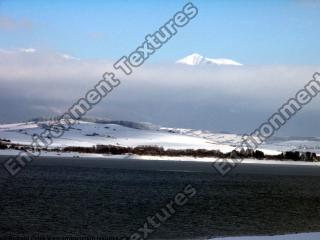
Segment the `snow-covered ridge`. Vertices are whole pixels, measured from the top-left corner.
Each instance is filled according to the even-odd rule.
[[[205,148],[206,149],[224,149],[229,152],[233,147],[216,144],[214,144],[206,139],[200,137],[184,135],[182,134],[169,132],[164,130],[143,128],[144,124],[136,124],[124,121],[115,121],[107,123],[102,123],[79,121],[66,131],[62,137],[53,140],[52,147],[65,147],[69,146],[90,147],[100,144],[105,145],[113,145],[134,147],[141,145],[157,145],[165,148],[186,149],[188,148],[193,149]],[[9,140],[14,143],[29,145],[34,134],[39,134],[43,131],[45,126],[51,122],[46,121],[39,122],[31,122],[12,124],[8,124],[0,125],[0,138],[3,139]]]
[[[176,63],[180,64],[193,65],[191,66],[200,65],[211,65],[209,64],[220,66],[224,65],[227,66],[240,66],[244,65],[240,63],[230,59],[222,58],[212,59],[214,58],[207,58],[196,53],[194,53],[192,54],[187,56],[181,59],[176,61]]]
[[[135,147],[141,145],[149,145],[162,147],[166,149],[196,149],[219,150],[224,153],[231,152],[235,147],[240,145],[242,141],[242,136],[237,134],[215,133],[208,131],[188,129],[159,127],[150,123],[139,123],[127,121],[103,120],[96,119],[92,120],[87,119],[79,121],[68,130],[64,134],[61,138],[54,139],[53,143],[50,147],[66,147],[70,146],[91,147],[99,144],[106,145],[113,145],[129,147]],[[269,140],[259,148],[267,155],[275,155],[279,154],[283,151],[295,151],[304,152],[308,151],[320,154],[320,138],[276,138],[273,140]],[[13,143],[29,145],[34,134],[39,134],[43,132],[46,125],[50,125],[50,121],[44,120],[37,120],[28,122],[12,124],[4,124],[0,125],[0,139],[10,140]]]

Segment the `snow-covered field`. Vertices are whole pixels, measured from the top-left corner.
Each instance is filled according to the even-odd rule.
[[[53,139],[53,143],[49,147],[60,147],[73,146],[90,147],[98,144],[109,145],[128,146],[133,147],[141,145],[155,145],[166,148],[177,149],[210,149],[219,150],[225,153],[231,151],[242,142],[241,135],[218,133],[214,133],[207,131],[187,129],[158,127],[146,127],[142,129],[134,128],[125,124],[105,123],[96,123],[88,121],[79,121],[64,133],[62,137]],[[290,151],[294,150],[305,151],[311,151],[320,154],[320,138],[277,138],[269,140],[261,146],[260,150],[269,155],[273,155],[278,154],[282,151]],[[48,122],[24,122],[26,123],[6,124],[0,125],[0,138],[9,140],[14,143],[26,144],[30,144],[34,134],[39,134],[44,131],[43,124],[48,124]],[[4,151],[0,151],[0,154],[4,154]]]
[[[278,137],[274,138],[271,138],[261,145],[260,151],[261,149],[265,154],[272,155],[278,154],[283,151],[294,151],[296,150],[301,152],[308,151],[320,154],[320,137]],[[161,130],[166,131],[172,131],[184,135],[203,138],[213,143],[218,145],[239,146],[242,141],[242,136],[240,135],[228,133],[214,133],[209,131],[195,130],[191,129],[171,128],[160,128]]]

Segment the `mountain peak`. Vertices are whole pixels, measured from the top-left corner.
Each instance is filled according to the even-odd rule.
[[[197,53],[193,53],[193,54],[187,56],[175,62],[177,63],[191,65],[198,65],[202,63],[204,59],[204,57]]]
[[[191,65],[193,66],[198,65],[205,65],[209,64],[221,66],[222,65],[236,66],[240,66],[244,65],[240,63],[230,59],[222,58],[212,59],[214,58],[207,58],[197,53],[193,53],[193,54],[187,56],[183,58],[176,61],[176,63],[180,64]]]

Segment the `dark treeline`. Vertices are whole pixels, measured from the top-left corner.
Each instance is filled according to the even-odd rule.
[[[234,151],[227,153],[223,153],[218,150],[194,149],[165,149],[161,147],[155,146],[146,146],[128,147],[109,145],[98,145],[94,147],[67,147],[62,149],[63,152],[72,152],[89,153],[112,154],[116,155],[123,154],[149,155],[152,156],[179,156],[202,157],[231,158],[249,158],[260,159],[279,160],[283,160],[304,161],[313,162],[320,161],[320,157],[317,157],[315,153],[308,152],[304,152],[292,151],[284,152],[278,155],[265,155],[262,151],[249,149],[242,149],[239,151]]]

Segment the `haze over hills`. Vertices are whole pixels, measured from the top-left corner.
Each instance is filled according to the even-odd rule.
[[[180,64],[193,65],[191,66],[200,65],[211,65],[209,64],[221,66],[225,65],[234,66],[240,66],[244,65],[240,63],[230,59],[222,58],[218,58],[216,59],[204,57],[197,53],[193,53],[193,54],[187,56],[181,59],[176,61],[176,63]]]
[[[217,132],[225,131],[241,134],[250,132],[270,115],[297,91],[303,86],[318,66],[262,66],[249,64],[241,66],[235,65],[217,65],[213,63],[205,64],[209,60],[202,56],[197,59],[194,55],[192,63],[200,65],[175,64],[176,57],[169,62],[152,64],[141,67],[137,73],[130,76],[127,81],[123,81],[121,88],[108,96],[106,101],[101,101],[98,106],[94,108],[90,114],[97,117],[111,116],[115,119],[131,120],[136,122],[145,121],[167,126],[178,128],[205,129]],[[112,59],[76,59],[80,55],[64,51],[54,51],[28,46],[28,48],[9,49],[5,48],[0,48],[0,76],[1,80],[0,97],[0,108],[5,113],[0,115],[0,123],[6,123],[19,122],[39,116],[51,116],[62,113],[89,89],[97,83],[105,71],[113,69]],[[319,100],[315,99],[312,103],[308,104],[307,111],[302,111],[277,133],[278,136],[320,136],[320,131],[318,127],[319,111]]]

